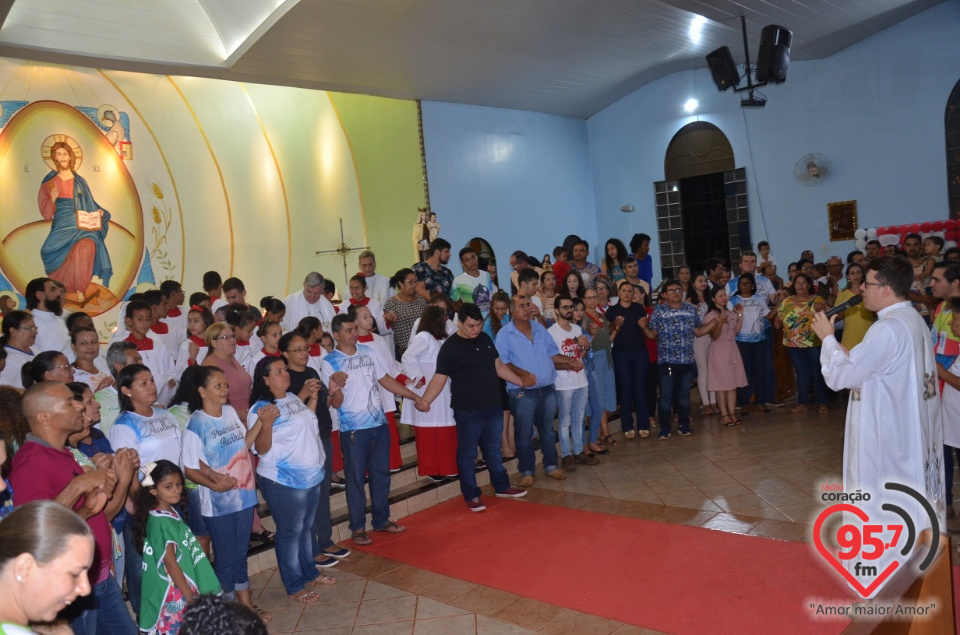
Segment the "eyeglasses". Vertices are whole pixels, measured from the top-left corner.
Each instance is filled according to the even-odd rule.
[[[67,369],[71,368],[70,364],[64,364],[60,365],[57,365],[51,366],[49,370],[56,370]]]
[[[214,339],[219,340],[227,340],[227,341],[231,340],[235,340],[237,338],[233,335],[222,335]]]
[[[674,288],[670,289],[665,290],[665,293],[669,293],[674,294],[683,292],[682,291],[682,289]]]
[[[301,347],[297,348],[292,348],[287,350],[286,352],[293,353],[308,353],[310,349],[309,347]]]
[[[18,328],[18,330],[23,330],[27,331],[36,332],[38,331],[38,327],[34,326],[21,326],[16,328]]]
[[[882,283],[866,282],[861,283],[865,286],[875,286],[879,287],[888,286],[887,284]]]
[[[573,309],[573,305],[568,304],[566,305],[559,305],[557,308],[560,310],[564,310]]]

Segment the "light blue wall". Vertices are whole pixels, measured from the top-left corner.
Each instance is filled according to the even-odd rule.
[[[422,104],[425,148],[432,206],[442,227],[440,235],[453,244],[452,270],[458,274],[461,269],[455,253],[470,240],[479,236],[491,243],[497,256],[501,281],[509,270],[508,259],[513,250],[522,249],[539,260],[570,234],[576,234],[590,242],[593,261],[597,231],[587,137],[587,121],[531,112],[426,101]]]
[[[740,109],[738,95],[717,92],[707,69],[675,74],[640,89],[589,119],[588,128],[600,236],[628,237],[639,230],[656,237],[652,182],[664,179],[663,158],[673,134],[696,117],[685,116],[680,105],[691,96],[700,100],[699,118],[717,125],[730,139],[738,166],[746,166],[753,241],[768,239],[781,264],[797,258],[803,248],[812,248],[819,259],[853,250],[853,241],[829,243],[826,203],[856,199],[861,228],[947,218],[946,170],[943,119],[947,98],[960,76],[960,3],[951,0],[824,60],[791,63],[786,84],[761,89],[769,100],[765,109]],[[828,181],[816,187],[803,187],[792,177],[795,163],[808,152],[821,152],[832,159],[833,173]],[[623,204],[634,204],[637,211],[630,215],[617,212]],[[742,45],[730,42],[736,59],[742,59]]]

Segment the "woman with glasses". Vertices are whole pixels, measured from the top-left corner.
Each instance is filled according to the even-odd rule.
[[[0,385],[7,385],[20,389],[24,388],[21,377],[21,370],[23,365],[34,358],[35,352],[32,348],[35,343],[38,330],[31,314],[24,311],[13,311],[4,316],[2,323],[2,336],[0,336],[0,344],[6,352],[6,365],[0,373]]]
[[[74,377],[73,368],[68,361],[65,355],[57,351],[45,351],[38,354],[31,360],[24,364],[21,370],[21,378],[23,387],[28,388],[37,383],[49,381],[66,384],[72,382]]]
[[[219,322],[209,326],[205,333],[205,340],[208,350],[208,354],[201,365],[219,368],[226,376],[229,387],[229,397],[228,402],[236,411],[242,420],[246,420],[246,416],[249,409],[249,400],[252,383],[251,377],[236,358],[236,338],[232,327],[224,322]]]
[[[869,310],[862,303],[854,307],[848,309],[838,316],[837,320],[843,320],[844,324],[841,344],[850,351],[862,341],[871,325],[877,320],[877,315]],[[865,274],[862,266],[852,262],[847,268],[846,273],[847,286],[838,294],[835,305],[839,305],[858,295],[862,296],[864,290]]]

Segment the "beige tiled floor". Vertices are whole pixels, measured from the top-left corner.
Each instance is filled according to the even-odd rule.
[[[525,500],[533,504],[556,505],[615,515],[793,541],[810,540],[812,520],[823,506],[818,497],[819,485],[840,480],[844,421],[843,409],[836,406],[830,414],[793,415],[787,406],[767,414],[751,413],[740,427],[719,427],[716,417],[694,418],[694,437],[658,441],[654,438],[627,441],[617,434],[619,444],[594,467],[580,467],[563,482],[540,476]],[[318,587],[322,601],[305,608],[285,596],[275,569],[253,576],[256,603],[274,613],[270,633],[313,633],[518,634],[523,633],[627,635],[656,632],[469,583],[356,551],[331,573],[339,578],[336,585]]]

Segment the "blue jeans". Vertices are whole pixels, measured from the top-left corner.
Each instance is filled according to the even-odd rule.
[[[748,382],[747,386],[737,388],[737,403],[742,408],[747,406],[751,397],[755,394],[758,407],[764,402],[764,392],[766,372],[766,341],[746,342],[736,341],[741,356]]]
[[[624,432],[632,431],[635,427],[631,416],[636,415],[636,425],[642,430],[649,430],[649,413],[647,399],[647,376],[650,364],[646,347],[634,350],[618,350],[614,348],[612,353],[617,389],[620,397],[621,413],[621,427]]]
[[[696,369],[695,363],[685,364],[658,363],[660,396],[659,409],[660,437],[665,437],[671,433],[672,423],[670,415],[673,403],[677,403],[678,419],[678,426],[681,433],[690,432],[690,393],[693,379]]]
[[[468,502],[480,496],[482,490],[477,486],[475,463],[479,444],[490,474],[491,483],[497,493],[510,489],[510,482],[502,462],[501,447],[503,428],[503,412],[501,404],[487,408],[473,411],[461,410],[454,410],[458,443],[456,457],[459,474],[460,489],[464,498]]]
[[[944,445],[944,460],[946,496],[946,503],[948,507],[952,506],[953,500],[953,496],[954,464],[954,454],[960,455],[960,449]]]
[[[124,530],[123,534],[125,557],[124,570],[128,595],[131,606],[135,614],[139,617],[141,601],[142,568],[143,564],[142,555],[137,549],[133,537],[133,530],[134,518],[130,516]]]
[[[579,455],[583,450],[583,418],[589,390],[588,386],[576,389],[556,391],[559,414],[558,418],[559,422],[558,431],[561,455],[565,457],[571,455],[571,435],[573,440],[572,455]]]
[[[258,476],[260,490],[269,506],[276,525],[275,548],[281,579],[288,595],[293,595],[303,590],[307,584],[319,577],[313,558],[310,532],[319,500],[319,485],[310,488],[300,489],[285,486],[262,476]],[[249,532],[249,522],[244,529]]]
[[[539,434],[543,465],[546,473],[554,471],[558,465],[555,436],[553,422],[556,411],[556,392],[553,384],[545,387],[516,389],[511,387],[507,391],[511,410],[515,421],[515,441],[518,458],[518,468],[522,476],[533,475],[535,468],[535,453],[532,443],[533,428],[535,424]]]
[[[199,491],[199,487],[186,488],[184,500],[187,510],[186,519],[186,523],[193,533],[198,537],[208,537],[212,535],[205,523],[205,518],[201,513],[201,504]],[[249,535],[247,539],[249,543]]]
[[[765,351],[765,369],[763,385],[763,401],[766,403],[776,403],[776,380],[773,356],[774,338],[772,329],[766,330]]]
[[[341,431],[341,443],[344,461],[344,471],[346,479],[346,494],[349,517],[349,528],[353,532],[366,530],[366,497],[364,491],[364,478],[368,475],[371,503],[372,525],[374,529],[382,529],[389,521],[389,499],[390,481],[389,466],[390,436],[388,426],[384,424],[376,427],[346,432]]]
[[[314,557],[320,557],[323,550],[328,549],[334,546],[332,539],[332,524],[330,506],[331,481],[333,472],[332,465],[333,444],[330,438],[320,439],[325,453],[324,472],[324,478],[320,486],[320,496],[319,503],[311,531],[312,547]]]
[[[813,347],[805,348],[789,347],[788,350],[796,372],[798,397],[798,404],[805,405],[809,403],[809,396],[812,385],[816,395],[817,403],[822,405],[827,403],[826,386],[821,372],[820,359],[821,347]]]
[[[236,591],[246,590],[250,587],[247,569],[247,555],[250,539],[250,529],[255,511],[255,506],[219,517],[202,517],[210,533],[214,557],[213,567],[225,595],[229,599],[234,599]]]
[[[70,621],[70,625],[76,635],[96,635],[100,633],[105,633],[121,635],[135,635],[139,633],[137,625],[131,617],[123,598],[121,589],[113,575],[93,587],[91,594],[84,598],[77,598],[77,610],[81,612]]]

